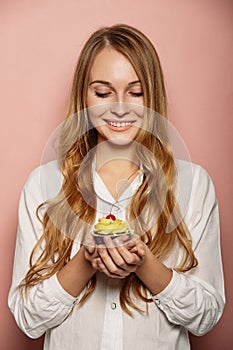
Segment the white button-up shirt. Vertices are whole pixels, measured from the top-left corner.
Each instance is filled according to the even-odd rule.
[[[51,162],[34,170],[29,177],[22,192],[19,207],[19,219],[12,284],[9,294],[9,306],[19,327],[30,337],[35,338],[39,337],[45,333],[44,350],[139,350],[143,349],[150,350],[185,350],[190,348],[188,336],[189,331],[197,335],[201,335],[209,331],[217,322],[221,316],[224,306],[225,298],[220,246],[218,209],[213,185],[207,173],[199,166],[181,161],[177,161],[178,182],[177,187],[177,196],[184,218],[192,237],[193,248],[199,263],[197,267],[186,273],[178,273],[174,271],[172,279],[166,288],[156,296],[152,296],[153,302],[148,305],[149,313],[144,315],[133,310],[134,317],[131,317],[122,311],[119,301],[119,295],[121,280],[109,278],[102,273],[97,272],[97,283],[94,291],[83,304],[79,305],[80,295],[75,298],[67,293],[59,283],[56,274],[31,288],[27,299],[23,299],[18,288],[20,282],[25,276],[29,268],[29,259],[32,249],[38,240],[43,230],[42,226],[35,214],[36,208],[47,199],[54,197],[60,187],[63,178],[56,162]],[[99,176],[95,172],[94,177],[94,186],[97,197],[97,217],[105,216],[108,212],[113,199]],[[125,207],[129,198],[143,180],[139,174],[114,208],[118,217],[125,218]],[[175,248],[173,253],[164,263],[171,269],[180,252]],[[80,246],[78,241],[74,242],[72,256],[77,252]],[[144,301],[136,300],[137,305],[141,308],[145,309]]]

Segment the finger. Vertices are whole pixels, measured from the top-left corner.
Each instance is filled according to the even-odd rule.
[[[90,254],[93,254],[95,251],[95,247],[91,246],[87,246],[85,247],[86,251]]]
[[[90,262],[92,265],[93,257],[90,253],[89,255],[89,253],[86,249],[84,252],[84,256],[86,260]]]
[[[122,270],[118,270],[120,271],[120,273],[116,273],[110,272],[100,258],[98,260],[98,267],[97,267],[100,272],[102,272],[109,277],[114,278],[122,279],[126,277],[129,273],[126,272]]]
[[[132,248],[136,247],[136,239],[133,240],[130,238],[134,236],[132,235],[126,234],[122,234],[117,237],[114,236],[114,237],[107,236],[103,238],[104,240],[105,246],[108,248],[112,248],[117,246],[126,245],[128,249],[133,251],[134,253],[137,250]]]
[[[98,253],[101,258],[102,262],[111,274],[112,273],[117,273],[117,272],[119,268],[116,264],[109,252],[111,250],[107,248],[98,248]]]
[[[137,247],[137,253],[136,253],[140,258],[144,258],[145,254],[145,247],[144,247],[141,245]]]
[[[127,251],[128,253],[128,249],[126,246],[120,245],[118,239],[116,239],[116,238],[112,240],[110,237],[106,237],[105,240],[105,242],[108,248],[107,249],[109,255],[113,261],[116,266],[121,268],[121,269],[129,271],[133,271],[132,267],[128,266],[128,262],[124,259],[124,255],[119,252],[122,250]],[[132,243],[132,244],[133,246],[136,244]]]
[[[107,236],[107,235],[104,237],[103,238],[104,243],[107,248],[115,246],[113,242],[117,240],[115,239],[118,239],[118,245],[122,245],[127,244],[128,241],[129,243],[129,235],[123,234],[122,235],[116,236]]]
[[[144,258],[146,254],[146,249],[148,249],[148,248],[145,243],[140,240],[137,243],[137,254],[140,258]]]
[[[140,257],[136,254],[138,248],[135,246],[132,247],[133,251],[129,250],[126,246],[117,245],[117,249],[118,253],[126,264],[125,266],[128,270],[132,265],[138,265],[140,262]]]
[[[126,248],[132,253],[136,253],[137,251],[137,246],[135,242],[131,241],[130,240],[127,244],[126,242]]]
[[[89,261],[92,262],[92,260],[98,257],[98,255],[97,251],[94,252],[90,254],[86,249],[84,252],[84,254],[85,258]]]
[[[83,245],[90,253],[95,250],[96,246],[96,244],[93,236],[92,235],[88,235],[85,239],[83,243]]]
[[[103,266],[100,262],[99,266],[101,266],[102,271],[108,275],[109,276],[117,277],[119,278],[123,278],[135,270],[133,267],[129,267],[126,269],[121,268],[126,266],[125,262],[121,259],[120,262],[118,259],[119,266],[114,262],[113,258],[110,254],[110,250],[112,254],[114,248],[103,248],[98,250],[98,252],[101,258],[101,262],[103,263]]]
[[[142,242],[140,236],[136,235],[138,234],[133,234],[131,237],[131,241],[136,242],[134,243]]]
[[[116,247],[120,246],[125,245],[128,250],[132,252],[136,252],[137,250],[136,242],[135,242],[131,240],[123,241],[119,238],[120,239],[116,238],[113,238],[115,239],[112,239],[114,247]],[[109,242],[108,247],[112,247],[112,243],[111,245]]]
[[[146,247],[145,243],[141,241],[140,237],[138,235],[134,234],[131,239],[129,243],[130,244],[135,244],[135,246],[129,249],[132,253],[136,253],[141,258],[145,256]]]
[[[100,258],[96,258],[91,261],[92,265],[93,268],[97,270],[101,270],[99,266],[99,262],[102,260]]]
[[[88,253],[90,255],[95,255],[96,252],[97,254],[96,246],[90,245],[92,244],[86,244],[88,245],[83,245],[85,253]]]

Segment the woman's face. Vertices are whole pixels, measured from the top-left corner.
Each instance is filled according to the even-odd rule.
[[[117,144],[126,144],[134,140],[142,123],[143,113],[143,94],[141,84],[135,71],[129,61],[120,53],[111,48],[105,48],[96,56],[91,69],[87,97],[87,103],[90,120],[98,132],[98,143],[107,140]]]

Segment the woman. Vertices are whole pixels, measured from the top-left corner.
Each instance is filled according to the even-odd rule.
[[[89,38],[82,51],[75,72],[68,115],[61,131],[58,158],[58,162],[51,162],[33,171],[22,192],[19,209],[19,223],[12,285],[9,295],[9,305],[19,326],[29,337],[36,338],[45,333],[44,349],[161,349],[189,349],[188,332],[198,335],[206,334],[218,321],[224,308],[224,289],[219,238],[218,208],[212,183],[208,175],[201,167],[174,159],[167,137],[166,124],[166,96],[162,72],[158,56],[151,42],[139,31],[127,25],[117,25],[99,30]],[[97,246],[91,233],[97,219],[109,215],[128,221],[135,234],[128,239],[118,238],[114,241],[106,237],[103,245]],[[58,178],[59,190],[51,190],[54,181]]]

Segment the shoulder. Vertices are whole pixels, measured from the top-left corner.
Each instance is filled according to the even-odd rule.
[[[209,213],[211,212],[212,208],[216,206],[217,202],[214,185],[210,176],[206,170],[202,167],[200,165],[189,162],[177,160],[176,163],[177,175],[177,179],[176,194],[181,211],[183,215],[189,222],[192,217],[192,221],[198,221],[204,216],[208,217]]]
[[[24,186],[24,191],[28,193],[29,191],[31,194],[35,193],[40,194],[42,201],[46,201],[48,199],[52,198],[57,195],[60,190],[62,182],[62,174],[59,165],[57,161],[52,161],[40,166],[39,166],[32,170],[27,179]]]
[[[175,160],[175,162],[177,173],[177,179],[180,184],[188,185],[192,187],[193,189],[197,189],[197,187],[204,189],[204,188],[209,189],[211,188],[214,189],[213,181],[207,171],[201,166],[197,164],[191,162],[180,160]]]
[[[199,165],[192,162],[182,160],[178,159],[175,159],[175,163],[178,175],[182,174],[183,175],[190,173],[190,171],[197,176],[200,172],[208,174],[207,173],[205,169]]]

